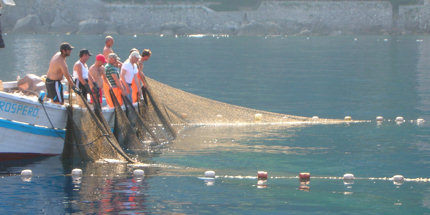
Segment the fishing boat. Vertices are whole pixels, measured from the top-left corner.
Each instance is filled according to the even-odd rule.
[[[65,106],[48,102],[39,102],[37,94],[31,95],[15,89],[17,89],[17,81],[1,83],[3,87],[0,92],[0,161],[10,160],[25,159],[41,156],[51,156],[61,154],[63,149],[65,136],[65,131],[67,120],[67,112]],[[102,110],[104,116],[110,126],[113,126],[114,120],[114,108],[104,107]],[[85,111],[78,105],[73,105],[75,111]],[[67,97],[67,91],[64,96]]]

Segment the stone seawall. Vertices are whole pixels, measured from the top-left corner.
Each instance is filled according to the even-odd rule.
[[[255,10],[232,11],[224,12],[215,11],[203,5],[193,4],[164,4],[159,5],[143,4],[123,4],[105,3],[99,0],[16,0],[17,6],[13,7],[4,7],[1,19],[4,32],[37,33],[62,33],[95,34],[206,34],[255,35],[301,35],[316,34],[327,35],[350,34],[375,34],[402,33],[430,33],[430,5],[401,6],[398,15],[394,16],[391,4],[387,1],[263,1],[259,7]]]

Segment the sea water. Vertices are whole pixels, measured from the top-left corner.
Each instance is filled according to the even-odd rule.
[[[292,126],[277,127],[273,126],[200,127],[182,130],[176,141],[161,153],[145,159],[151,165],[144,167],[146,177],[132,177],[133,168],[119,165],[85,165],[71,166],[61,162],[59,156],[25,161],[0,163],[0,213],[23,214],[63,214],[67,213],[90,214],[116,213],[127,214],[393,214],[430,214],[430,182],[406,182],[397,186],[388,178],[398,174],[408,178],[430,178],[430,36],[339,36],[305,37],[262,37],[206,36],[200,37],[138,36],[115,36],[114,49],[124,61],[131,48],[150,48],[154,54],[145,64],[144,73],[157,80],[192,93],[232,104],[269,111],[310,117],[339,118],[346,116],[371,122],[355,124]],[[94,63],[94,56],[103,50],[104,36],[74,35],[32,35],[10,34],[5,36],[6,48],[0,50],[1,80],[6,81],[30,73],[45,75],[51,57],[64,40],[76,47],[67,61],[70,69],[77,59],[80,48],[88,48],[93,54],[88,63]],[[312,178],[304,190],[296,177],[301,172],[310,172]],[[353,184],[345,185],[340,178],[346,173],[353,173],[356,178]],[[78,179],[70,177],[70,171],[76,167],[84,169],[84,176]],[[265,183],[258,183],[256,177],[259,170],[268,172],[269,178]],[[31,181],[21,179],[19,172],[24,169],[33,169]],[[217,176],[214,180],[202,180],[205,170],[214,170]],[[399,125],[393,121],[396,116],[403,116],[407,121]],[[381,125],[376,123],[375,116],[385,116]],[[415,124],[418,117],[427,120],[423,125]]]

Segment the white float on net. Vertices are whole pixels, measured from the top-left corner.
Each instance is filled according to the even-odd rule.
[[[343,180],[344,184],[346,185],[350,185],[354,184],[354,179],[355,179],[354,175],[350,173],[346,173],[345,175],[344,173]]]
[[[405,122],[405,120],[402,116],[398,116],[395,118],[395,122],[398,124],[401,124]]]
[[[204,176],[210,178],[215,178],[215,175],[216,177],[215,171],[209,170],[204,172]]]
[[[28,169],[25,169],[21,171],[21,176],[31,177],[32,175],[32,170]]]
[[[71,175],[74,177],[78,177],[82,176],[82,170],[78,168],[76,168],[71,171]]]
[[[133,175],[137,177],[143,177],[144,175],[144,170],[140,169],[136,169],[133,171]]]

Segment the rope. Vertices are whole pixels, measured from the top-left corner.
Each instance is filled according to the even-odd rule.
[[[50,124],[52,129],[54,129],[54,133],[60,138],[64,141],[65,141],[65,138],[64,138],[58,133],[51,120],[48,114],[44,105],[43,101],[39,101],[41,104],[45,113]]]

